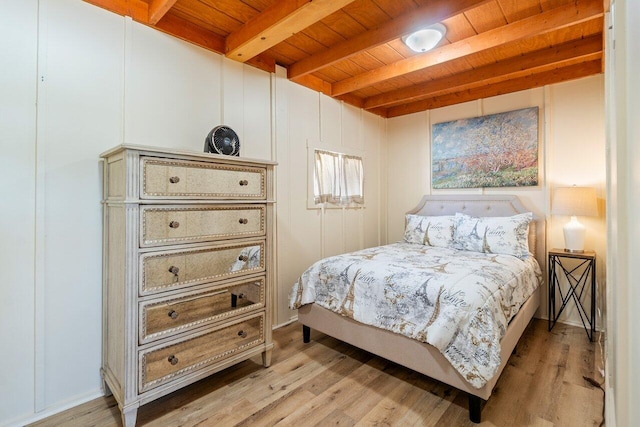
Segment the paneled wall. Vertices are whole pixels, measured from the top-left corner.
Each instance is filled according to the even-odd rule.
[[[597,218],[580,218],[588,229],[585,246],[597,252],[598,306],[601,311],[604,307],[606,239],[605,234],[605,184],[606,180],[605,149],[604,78],[600,75],[578,80],[438,109],[388,120],[387,145],[388,186],[387,190],[388,242],[402,239],[404,223],[404,213],[415,206],[423,194],[514,194],[520,197],[526,207],[547,220],[546,239],[542,239],[547,248],[562,248],[564,244],[562,228],[569,218],[550,215],[550,201],[555,187],[574,185],[596,187],[601,215]],[[431,124],[453,120],[490,114],[535,106],[539,107],[539,152],[540,184],[535,187],[441,190],[431,190]],[[561,317],[561,321],[582,326],[577,310],[570,304]],[[600,310],[597,317],[598,329],[604,329],[604,322]],[[546,303],[537,315],[546,318]],[[542,296],[546,302],[546,288]],[[546,272],[546,265],[541,268]]]
[[[606,18],[606,100],[608,120],[607,136],[608,198],[610,208],[608,212],[608,264],[607,277],[610,284],[607,295],[607,337],[606,426],[624,426],[637,424],[640,417],[640,339],[637,326],[640,322],[640,233],[640,222],[638,218],[640,203],[640,99],[637,95],[640,91],[640,50],[636,47],[640,36],[640,4],[632,0],[613,0]]]
[[[35,240],[34,235],[35,213],[35,166],[36,148],[35,143],[37,40],[38,0],[0,0],[0,78],[0,168],[4,182],[0,186],[2,220],[0,224],[0,258],[2,262],[2,272],[0,282],[0,299],[2,306],[0,313],[0,345],[3,349],[3,360],[0,364],[0,426],[18,414],[27,414],[32,411],[34,398],[34,320],[35,316],[34,299],[34,260]]]
[[[99,376],[101,352],[101,174],[99,154],[121,142],[202,151],[208,130],[219,124],[229,125],[241,136],[241,156],[277,160],[278,226],[278,265],[276,325],[290,321],[286,295],[298,274],[309,264],[325,255],[377,244],[381,241],[380,151],[384,134],[384,121],[286,80],[283,68],[273,75],[230,60],[78,0],[1,0],[0,35],[2,87],[0,110],[3,173],[12,184],[2,186],[4,222],[1,231],[0,247],[5,273],[0,284],[0,294],[6,303],[1,312],[0,333],[6,357],[0,368],[0,426],[21,425],[101,395]],[[348,149],[365,157],[366,209],[324,212],[306,207],[308,140],[336,150]]]
[[[382,160],[384,136],[384,120],[378,117],[341,103],[299,85],[289,82],[286,78],[286,70],[278,68],[275,78],[275,130],[278,167],[277,194],[278,279],[277,298],[278,322],[286,322],[296,314],[288,308],[288,293],[294,282],[307,267],[320,258],[385,243],[385,237],[381,231],[384,223],[384,210],[381,192],[384,175]],[[365,208],[330,209],[309,208],[308,199],[312,191],[309,158],[314,148],[318,148],[362,156],[363,160],[365,189]]]
[[[242,141],[241,156],[276,160],[278,258],[275,324],[287,323],[295,313],[288,309],[287,299],[290,286],[307,266],[322,257],[402,239],[403,217],[430,188],[430,127],[432,123],[532,106],[541,107],[540,163],[543,177],[541,186],[517,191],[527,206],[548,218],[548,247],[562,245],[562,221],[549,215],[549,200],[552,187],[571,184],[595,185],[604,200],[603,88],[601,76],[389,120],[368,114],[288,81],[282,67],[273,75],[232,61],[78,0],[0,0],[0,45],[4,54],[0,58],[0,139],[3,151],[0,161],[8,185],[1,186],[4,215],[0,243],[4,274],[0,284],[0,295],[5,303],[0,313],[0,341],[6,350],[0,372],[0,425],[20,425],[101,395],[98,372],[101,354],[101,169],[98,154],[122,142],[202,151],[205,136],[213,126],[224,123],[237,131]],[[365,208],[356,209],[320,209],[309,206],[309,150],[320,148],[363,156],[365,172]],[[601,219],[589,220],[587,244],[604,256],[604,230]],[[513,188],[484,191],[514,193]]]
[[[123,128],[124,58],[122,49],[124,40],[124,21],[111,14],[104,14],[80,2],[39,1],[38,106],[36,146],[38,154],[36,163],[37,177],[35,192],[38,204],[36,214],[35,304],[36,319],[35,330],[35,411],[97,395],[96,383],[100,377],[94,366],[101,356],[101,297],[100,288],[102,255],[101,206],[98,197],[101,193],[99,153],[123,138]]]
[[[597,327],[600,331],[605,329],[606,258],[607,254],[606,237],[606,162],[604,96],[604,77],[601,75],[552,86],[549,90],[547,98],[551,114],[549,118],[547,169],[547,185],[552,197],[554,188],[574,185],[595,187],[598,200],[599,217],[579,217],[580,221],[586,228],[585,248],[595,250],[597,255],[596,265],[597,271]],[[549,248],[562,248],[564,243],[563,227],[570,217],[549,215],[547,210],[548,217],[547,228],[547,244]],[[567,306],[566,312],[561,317],[561,321],[582,326],[577,309],[573,304]],[[589,290],[584,298],[591,296]]]

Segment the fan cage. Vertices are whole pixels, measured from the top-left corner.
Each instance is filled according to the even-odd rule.
[[[227,126],[221,125],[212,129],[206,137],[204,151],[207,152],[217,154],[233,156],[239,156],[240,148],[240,140],[234,130]]]

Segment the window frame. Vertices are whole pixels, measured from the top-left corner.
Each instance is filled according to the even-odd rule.
[[[366,207],[365,186],[365,156],[355,150],[344,149],[344,147],[339,148],[340,151],[330,149],[324,146],[324,144],[315,141],[307,140],[307,209],[361,209]],[[362,165],[362,203],[349,202],[348,204],[340,204],[328,202],[321,202],[316,204],[315,199],[315,175],[316,171],[315,166],[316,163],[315,156],[316,151],[325,152],[348,157],[359,158]]]

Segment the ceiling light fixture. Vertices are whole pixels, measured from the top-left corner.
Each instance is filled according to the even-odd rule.
[[[439,23],[417,31],[403,37],[402,41],[412,50],[419,53],[428,51],[434,48],[439,43],[446,33],[446,27]]]

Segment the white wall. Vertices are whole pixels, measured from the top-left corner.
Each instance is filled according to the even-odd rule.
[[[540,183],[537,187],[437,190],[432,192],[440,194],[514,194],[520,197],[524,205],[547,220],[547,248],[563,247],[562,225],[569,219],[550,215],[550,198],[554,187],[576,184],[596,187],[600,199],[601,213],[600,218],[586,218],[582,221],[588,228],[586,247],[595,249],[598,255],[597,275],[599,286],[598,306],[604,308],[604,264],[606,243],[604,217],[605,177],[604,111],[604,90],[603,75],[592,77],[442,108],[388,120],[387,188],[388,242],[402,239],[405,213],[416,205],[423,194],[431,194],[431,124],[530,107],[539,107],[539,155]],[[568,305],[560,320],[564,322],[582,326],[577,310]],[[539,315],[546,318],[546,304],[542,304]],[[599,315],[597,321],[599,330],[605,326]],[[547,294],[545,285],[543,290],[544,302]]]
[[[38,363],[35,372],[35,411],[97,395],[99,375],[95,362],[101,358],[101,340],[99,329],[101,322],[101,296],[99,292],[101,277],[101,208],[98,197],[101,187],[97,154],[121,139],[123,111],[123,21],[114,15],[102,13],[86,4],[78,2],[40,1],[39,17],[41,24],[39,29],[37,170],[36,197],[38,201],[36,228],[36,315],[35,356]]]
[[[3,313],[2,343],[16,351],[8,352],[9,362],[2,367],[0,425],[18,423],[35,415],[42,416],[100,395],[99,374],[101,351],[101,168],[97,157],[102,151],[123,142],[202,150],[205,135],[213,125],[220,122],[223,102],[220,96],[224,66],[219,56],[179,41],[83,2],[43,0],[37,2],[10,2],[12,10],[1,16],[12,25],[3,26],[3,52],[16,51],[1,60],[19,60],[10,66],[3,63],[3,92],[10,89],[15,96],[1,99],[14,109],[9,122],[14,132],[1,139],[10,143],[5,152],[13,156],[3,170],[16,181],[6,198],[16,207],[14,224],[6,229],[13,236],[3,236],[2,254],[11,267],[9,280],[2,280],[3,294],[11,303]],[[261,114],[251,111],[253,122],[269,128],[271,111],[267,108]],[[243,103],[234,103],[232,109],[236,117],[243,119]],[[269,75],[252,85],[263,85],[262,93],[269,93]],[[264,149],[248,143],[246,152],[264,153]],[[6,27],[14,33],[4,33]]]
[[[637,216],[640,211],[640,171],[638,167],[640,163],[640,101],[637,95],[640,91],[640,53],[637,47],[637,41],[640,37],[640,29],[637,24],[640,20],[640,4],[629,0],[616,0],[611,2],[606,49],[608,144],[607,198],[610,202],[607,222],[608,236],[607,277],[610,285],[607,295],[608,330],[607,339],[606,420],[608,426],[624,426],[635,425],[640,416],[640,339],[636,325],[640,324],[640,262],[640,223]]]
[[[241,156],[278,160],[277,176],[279,273],[275,293],[278,299],[275,324],[287,323],[291,316],[286,304],[288,291],[300,270],[323,255],[380,243],[380,150],[384,133],[383,120],[287,81],[282,69],[273,75],[230,60],[78,0],[0,0],[0,45],[5,55],[0,56],[1,86],[0,109],[3,173],[11,185],[2,186],[4,220],[0,250],[6,272],[0,284],[4,306],[1,312],[0,337],[6,354],[0,371],[0,425],[21,425],[99,396],[101,352],[101,170],[98,155],[121,142],[202,151],[206,134],[219,123],[231,126],[241,136]],[[331,147],[355,150],[365,157],[367,209],[334,211],[324,215],[332,230],[320,235],[321,212],[306,207],[306,144],[310,138]]]
[[[281,323],[289,320],[297,314],[288,309],[288,293],[295,281],[310,264],[326,256],[378,245],[385,241],[379,230],[383,223],[380,189],[383,178],[381,170],[381,152],[383,148],[384,120],[286,80],[286,70],[278,68],[275,79],[275,132],[277,144],[277,229],[278,251],[277,321]],[[308,195],[311,190],[307,166],[309,154],[315,148],[319,148],[362,156],[363,160],[365,189],[365,208],[353,209],[308,209]]]
[[[33,410],[34,394],[34,290],[34,255],[35,245],[34,234],[35,212],[35,135],[36,113],[37,20],[38,0],[0,0],[0,76],[0,168],[4,182],[0,186],[0,195],[2,210],[2,220],[0,227],[0,258],[2,262],[2,273],[0,283],[0,299],[2,306],[0,313],[0,341],[3,351],[3,361],[0,365],[0,423]]]
[[[554,188],[574,185],[595,187],[598,199],[599,217],[579,217],[580,222],[587,228],[585,240],[585,248],[595,250],[598,288],[596,296],[598,311],[596,315],[598,330],[605,330],[605,320],[603,315],[605,311],[606,271],[606,164],[604,94],[604,75],[599,75],[551,86],[547,98],[552,114],[548,132],[547,183],[551,198]],[[562,248],[564,243],[563,227],[570,217],[549,215],[547,225],[547,248]],[[574,304],[569,304],[559,320],[582,327],[578,311]],[[587,301],[590,296],[590,289],[588,286],[582,301]]]
[[[0,425],[20,425],[99,395],[101,284],[101,180],[98,154],[122,142],[202,151],[205,136],[212,127],[223,122],[236,130],[242,140],[241,156],[277,160],[277,219],[278,253],[276,325],[287,322],[293,314],[286,306],[289,287],[306,266],[324,256],[401,239],[404,213],[430,190],[429,143],[430,123],[536,105],[541,106],[545,123],[541,153],[544,181],[540,188],[517,190],[528,206],[544,214],[548,212],[549,187],[580,179],[601,187],[602,121],[598,119],[602,101],[602,79],[598,77],[387,120],[368,114],[288,81],[282,68],[272,75],[222,57],[77,0],[0,0],[0,45],[4,54],[0,58],[0,139],[3,151],[0,167],[11,184],[2,186],[4,222],[1,230],[0,248],[5,274],[0,284],[2,301],[10,301],[0,312],[0,339],[7,351],[0,372]],[[363,155],[365,168],[365,209],[307,209],[308,145]],[[578,162],[563,163],[564,151],[579,150],[592,171],[586,176]],[[598,238],[591,240],[598,253],[605,253]],[[550,230],[560,226],[549,216]],[[555,230],[549,244],[557,244]]]

